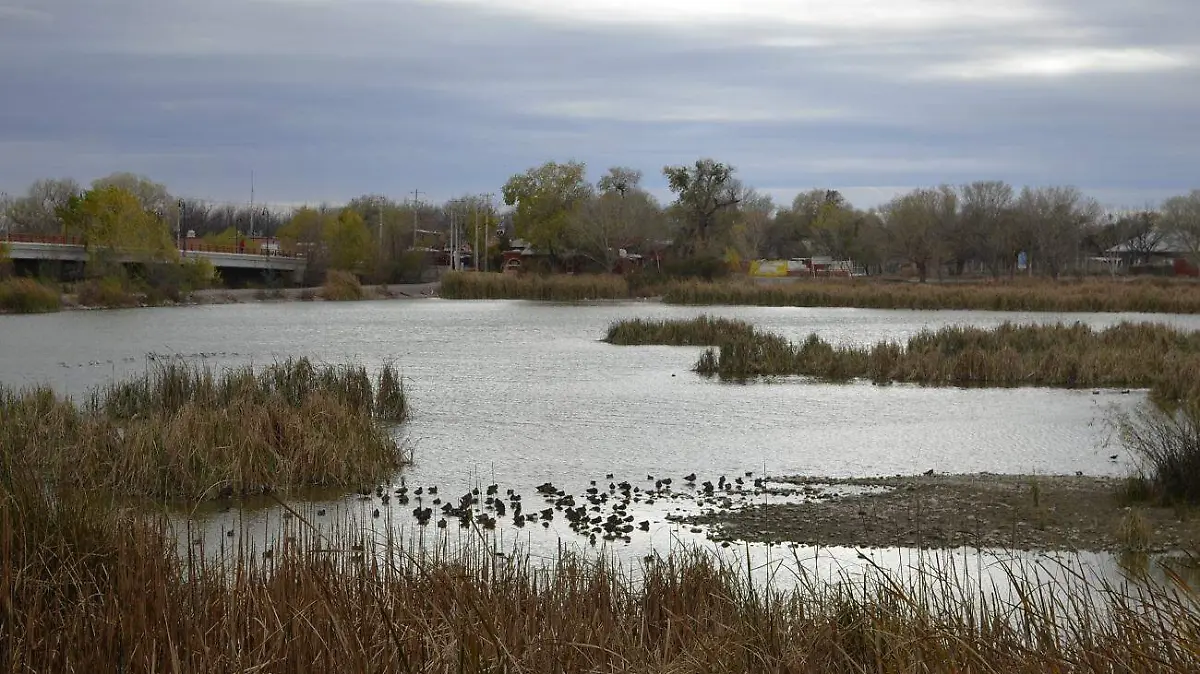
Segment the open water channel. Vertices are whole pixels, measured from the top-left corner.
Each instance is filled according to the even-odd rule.
[[[745,319],[764,329],[799,340],[814,332],[834,343],[869,343],[953,324],[992,326],[1005,322],[1083,322],[1099,328],[1124,320],[1163,322],[1200,330],[1200,316],[902,311],[834,308],[678,307],[652,302],[577,304],[427,300],[348,303],[266,303],[110,311],[74,311],[38,316],[0,316],[0,382],[10,387],[46,383],[75,395],[111,379],[143,372],[156,357],[171,356],[219,367],[270,362],[302,354],[327,363],[397,364],[405,377],[413,413],[402,431],[416,459],[387,489],[437,486],[448,501],[473,488],[494,484],[523,496],[527,513],[546,507],[535,487],[549,481],[569,494],[582,494],[595,479],[603,492],[609,483],[625,481],[646,489],[657,479],[696,473],[701,481],[746,475],[872,476],[923,472],[1122,475],[1131,468],[1107,421],[1112,411],[1131,409],[1145,394],[1041,389],[968,389],[814,383],[797,380],[727,385],[691,373],[699,348],[617,347],[600,342],[610,321],[632,317],[677,318],[708,314]],[[457,527],[417,526],[407,505],[351,493],[316,495],[295,507],[328,512],[322,522],[352,519],[373,530],[389,528],[430,542],[477,534]],[[704,534],[667,517],[695,509],[691,498],[632,503],[629,512],[650,527],[595,547],[628,559],[681,544],[713,545]],[[264,506],[194,512],[194,533],[210,551],[232,544],[228,531],[258,531],[265,547],[282,520],[279,508]],[[561,516],[516,527],[502,517],[488,544],[552,559],[561,545],[590,549],[591,541],[573,532]],[[798,550],[820,572],[856,562],[857,549]],[[904,565],[912,550],[871,551],[867,554],[885,566]],[[1107,555],[1082,555],[1071,559],[1109,574]],[[754,547],[756,557],[772,552]]]

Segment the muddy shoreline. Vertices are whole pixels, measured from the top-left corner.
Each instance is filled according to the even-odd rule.
[[[946,475],[840,479],[804,477],[776,478],[772,481],[793,484],[814,492],[824,488],[852,486],[872,488],[865,493],[816,498],[803,503],[759,505],[712,512],[686,518],[689,523],[712,526],[714,539],[830,546],[948,548],[963,547],[1029,550],[1119,551],[1128,549],[1130,522],[1149,537],[1141,544],[1146,553],[1197,549],[1200,545],[1200,515],[1192,510],[1124,504],[1117,495],[1123,479],[1085,476],[983,475]]]

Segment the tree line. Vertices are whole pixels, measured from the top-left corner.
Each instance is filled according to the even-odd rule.
[[[783,259],[828,256],[879,271],[902,264],[911,265],[922,281],[932,274],[961,275],[969,267],[997,276],[1014,273],[1022,253],[1035,272],[1054,277],[1074,269],[1083,258],[1107,256],[1114,246],[1125,245],[1131,258],[1147,259],[1166,240],[1193,258],[1200,258],[1200,190],[1166,200],[1160,208],[1118,213],[1106,212],[1096,200],[1069,186],[1015,187],[1001,181],[979,181],[957,186],[945,185],[913,189],[875,208],[856,208],[836,189],[815,189],[797,194],[790,204],[778,206],[771,197],[741,183],[733,166],[703,158],[690,165],[665,166],[662,171],[675,200],[662,207],[641,185],[641,172],[623,167],[610,168],[594,185],[587,182],[585,164],[549,162],[511,177],[503,189],[504,202],[515,209],[516,233],[553,257],[578,256],[610,269],[616,251],[662,245],[691,262],[706,260],[730,265],[746,259]]]
[[[0,202],[0,216],[8,232],[81,236],[96,248],[137,248],[156,255],[190,233],[209,244],[234,246],[252,236],[278,238],[284,247],[308,256],[310,281],[319,282],[328,268],[350,271],[369,281],[387,283],[414,280],[429,261],[428,248],[445,249],[453,226],[464,249],[483,242],[480,264],[499,270],[501,253],[514,237],[526,241],[551,269],[614,270],[622,253],[661,254],[682,273],[716,274],[750,259],[781,259],[823,256],[852,261],[874,273],[907,264],[922,278],[982,271],[997,277],[1015,272],[1022,254],[1035,273],[1053,277],[1074,271],[1082,259],[1106,256],[1113,247],[1124,244],[1128,257],[1146,259],[1164,243],[1200,260],[1200,189],[1167,200],[1158,207],[1118,213],[1107,212],[1094,200],[1072,186],[1015,187],[999,180],[916,188],[872,209],[855,207],[837,189],[813,189],[796,195],[790,204],[776,205],[772,197],[742,183],[734,167],[706,157],[687,165],[664,166],[661,173],[674,199],[663,205],[643,185],[643,172],[627,167],[610,167],[593,182],[583,162],[547,162],[510,177],[500,191],[503,213],[488,195],[469,195],[439,203],[401,202],[382,195],[361,195],[340,206],[301,207],[284,211],[246,205],[223,205],[173,196],[164,185],[139,175],[119,173],[96,180],[86,189],[71,179],[38,180],[25,193]]]

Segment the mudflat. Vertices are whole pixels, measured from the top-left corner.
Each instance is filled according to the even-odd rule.
[[[1147,552],[1195,550],[1200,542],[1200,512],[1188,507],[1165,507],[1124,503],[1118,496],[1123,479],[1082,476],[1007,475],[986,474],[837,479],[807,477],[777,478],[772,481],[801,485],[812,490],[824,487],[855,486],[872,488],[860,493],[815,499],[803,503],[758,505],[713,512],[689,518],[692,523],[713,525],[715,536],[731,540],[837,546],[949,548],[962,546],[1033,550],[1118,550],[1127,547],[1129,525],[1149,535],[1141,543]]]

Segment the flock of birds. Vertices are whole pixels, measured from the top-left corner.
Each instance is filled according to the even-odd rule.
[[[174,360],[182,360],[235,357],[239,357],[243,354],[232,352],[207,352],[162,354],[149,351],[143,358],[148,362],[166,362]],[[116,360],[112,359],[91,361],[71,364],[63,361],[57,363],[60,368],[73,368],[107,366],[139,362],[139,357],[125,357]]]
[[[587,538],[594,545],[598,540],[630,542],[634,531],[649,532],[652,522],[644,513],[640,519],[634,512],[640,508],[651,508],[661,501],[687,498],[697,505],[728,509],[762,494],[791,493],[795,490],[767,486],[765,479],[749,471],[732,479],[723,475],[715,480],[699,481],[695,473],[684,476],[678,484],[672,477],[657,478],[647,474],[645,486],[625,481],[615,481],[613,474],[607,474],[604,481],[592,480],[580,494],[570,493],[549,481],[535,487],[538,502],[529,503],[512,488],[502,490],[499,484],[478,485],[456,496],[446,496],[435,486],[409,487],[402,477],[400,484],[359,489],[358,500],[373,503],[371,517],[395,516],[397,507],[407,509],[419,526],[433,525],[443,529],[456,522],[458,527],[494,530],[501,523],[518,528],[539,524],[547,530],[558,517],[566,522],[571,531]],[[317,510],[317,516],[325,516],[326,509]],[[670,521],[675,518],[669,514],[665,518]]]

